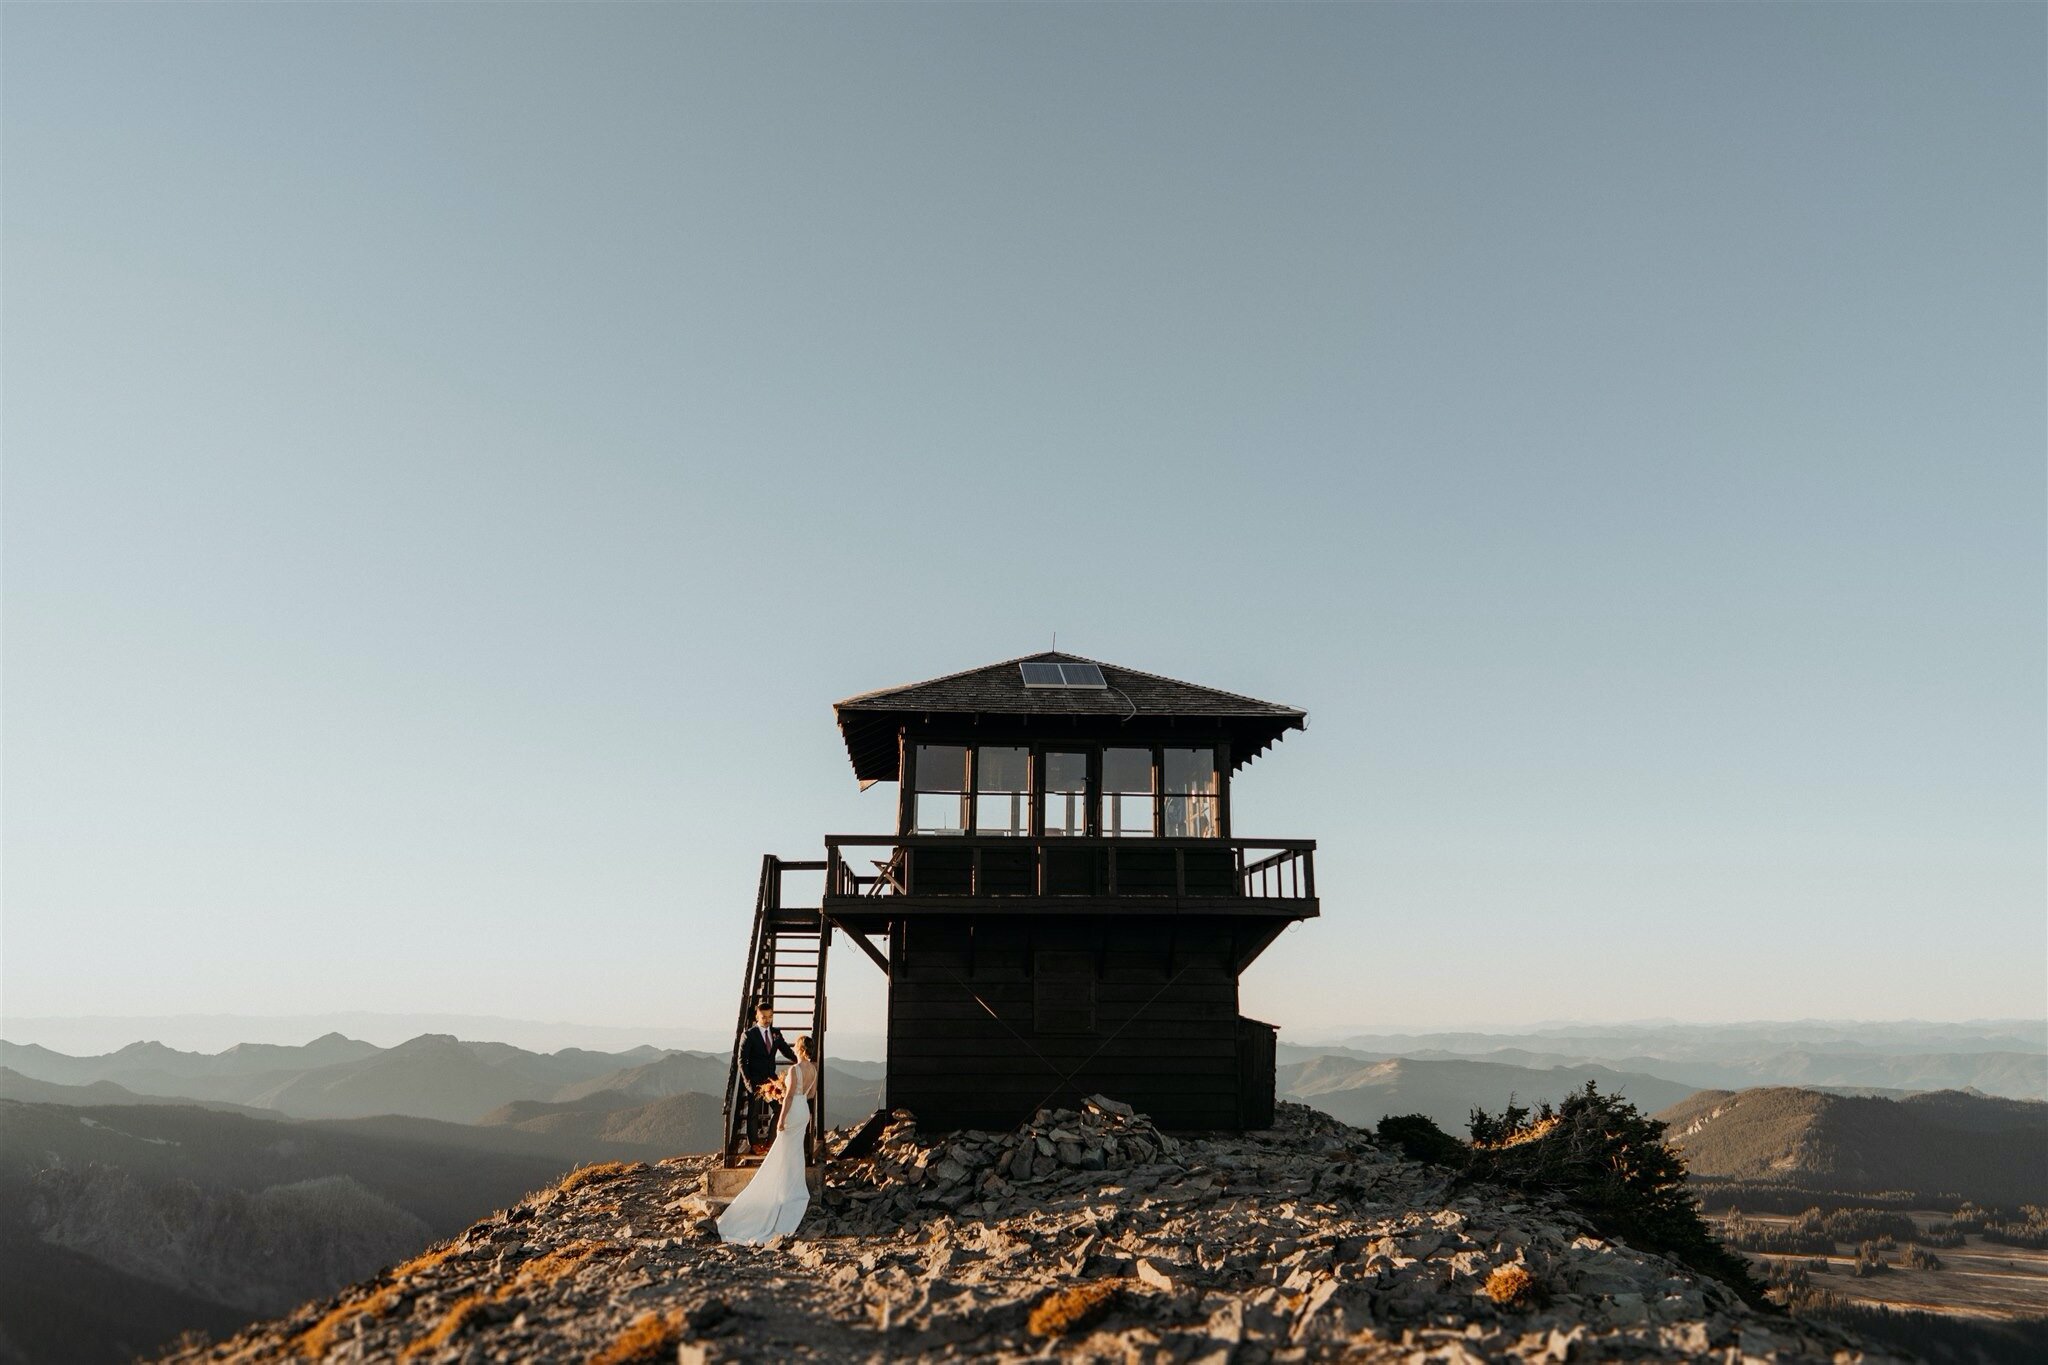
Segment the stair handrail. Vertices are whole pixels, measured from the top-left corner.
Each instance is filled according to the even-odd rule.
[[[763,859],[747,961],[743,978],[723,1110],[722,1165],[731,1166],[737,1154],[737,1134],[734,1121],[736,1112],[742,1112],[740,1053],[749,1021],[749,1008],[759,987],[760,962],[766,921],[773,908],[769,903],[775,892],[776,856],[769,853]]]

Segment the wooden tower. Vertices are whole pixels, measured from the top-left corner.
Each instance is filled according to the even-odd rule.
[[[763,891],[747,988],[775,990],[760,961],[764,922],[782,923],[816,954],[816,1001],[805,1018],[815,1034],[824,1026],[823,953],[836,931],[847,936],[888,975],[887,1106],[912,1110],[927,1128],[1011,1128],[1045,1105],[1069,1106],[1097,1091],[1131,1103],[1169,1129],[1234,1129],[1269,1125],[1274,1101],[1275,1028],[1239,1015],[1238,976],[1291,923],[1318,915],[1311,840],[1242,839],[1233,833],[1231,776],[1307,718],[1301,710],[1066,654],[1043,653],[847,699],[834,710],[860,784],[898,783],[896,830],[884,836],[827,835],[822,904],[792,911]]]

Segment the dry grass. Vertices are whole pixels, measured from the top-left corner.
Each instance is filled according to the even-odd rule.
[[[357,1319],[381,1317],[390,1309],[401,1289],[412,1277],[441,1264],[460,1248],[452,1241],[432,1248],[393,1270],[388,1284],[366,1295],[339,1304],[286,1344],[290,1352],[306,1359],[324,1358],[338,1343],[342,1326]]]
[[[338,1304],[286,1343],[286,1352],[308,1360],[323,1359],[342,1343],[345,1328],[357,1321],[384,1318],[416,1277],[437,1267],[463,1248],[454,1240],[432,1248],[393,1270],[386,1284]],[[409,1359],[427,1353],[465,1330],[487,1303],[500,1303],[526,1287],[551,1283],[572,1274],[601,1253],[617,1249],[609,1243],[579,1240],[546,1253],[523,1265],[510,1279],[489,1293],[476,1292],[459,1299],[425,1336],[409,1344],[403,1355]],[[579,1169],[564,1181],[564,1187],[614,1178],[635,1168],[631,1163],[609,1163]]]
[[[402,1359],[415,1359],[443,1346],[470,1326],[486,1305],[484,1295],[478,1292],[466,1295],[456,1301],[427,1335],[409,1344],[402,1353]]]
[[[324,1358],[338,1343],[341,1326],[359,1317],[381,1317],[395,1295],[393,1288],[387,1286],[364,1298],[348,1301],[333,1308],[287,1343],[287,1351],[300,1357],[311,1360]]]
[[[650,1365],[674,1354],[681,1337],[681,1324],[675,1317],[648,1311],[634,1320],[605,1346],[590,1357],[586,1365]]]
[[[1489,1276],[1483,1286],[1483,1292],[1499,1306],[1515,1309],[1525,1309],[1535,1305],[1540,1295],[1538,1282],[1533,1274],[1521,1265],[1510,1264],[1498,1267]]]
[[[501,1300],[525,1287],[548,1284],[572,1274],[600,1253],[614,1249],[609,1244],[595,1241],[580,1241],[567,1244],[532,1260],[520,1268],[509,1281],[493,1294],[494,1300]]]
[[[440,1347],[468,1328],[487,1305],[501,1303],[527,1288],[552,1283],[574,1273],[600,1253],[610,1249],[609,1244],[593,1241],[578,1241],[548,1252],[524,1264],[510,1278],[487,1294],[480,1291],[459,1298],[427,1334],[409,1344],[402,1353],[402,1359],[415,1359]]]
[[[571,1171],[557,1186],[557,1192],[565,1194],[592,1185],[620,1178],[634,1171],[642,1164],[615,1161],[587,1165]]]
[[[1026,1323],[1031,1335],[1046,1337],[1064,1335],[1090,1326],[1107,1313],[1122,1290],[1116,1280],[1098,1280],[1048,1292],[1032,1310]]]

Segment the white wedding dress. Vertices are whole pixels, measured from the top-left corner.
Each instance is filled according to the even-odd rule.
[[[810,1104],[804,1087],[793,1085],[785,1105],[786,1121],[754,1176],[716,1221],[721,1238],[726,1243],[761,1244],[776,1236],[794,1233],[807,1208],[809,1199],[805,1153]]]

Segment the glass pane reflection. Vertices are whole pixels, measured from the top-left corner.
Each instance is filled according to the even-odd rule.
[[[1049,752],[1044,757],[1044,832],[1048,835],[1080,836],[1086,833],[1087,793],[1087,754],[1072,752]]]
[[[919,744],[916,748],[914,771],[916,792],[946,792],[963,793],[967,791],[967,750],[965,746]]]

